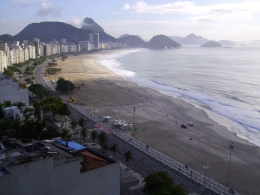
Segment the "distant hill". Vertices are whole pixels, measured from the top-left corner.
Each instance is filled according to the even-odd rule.
[[[147,43],[148,48],[153,49],[168,49],[177,48],[181,48],[181,45],[169,38],[168,36],[164,35],[157,35],[153,37],[148,43],[148,45]]]
[[[130,36],[129,34],[124,34],[120,36],[119,35],[118,39],[125,37]]]
[[[0,41],[6,42],[10,42],[14,41],[14,39],[12,35],[8,34],[2,34],[4,35],[0,35]]]
[[[192,34],[187,35],[186,37],[182,37],[170,36],[169,37],[173,40],[183,45],[200,45],[206,43],[208,40],[209,42],[209,40],[200,36],[198,36],[192,33]]]
[[[128,39],[129,42],[129,45],[127,46],[132,47],[143,47],[145,46],[145,42],[138,36],[134,35],[128,35],[130,36],[125,36],[121,38],[119,38],[118,37],[117,42],[125,43]]]
[[[90,30],[96,32],[104,32],[104,29],[96,23],[93,19],[89,18],[85,18],[83,21],[82,27],[81,28],[85,30]]]
[[[251,42],[249,45],[260,45],[260,40],[256,40],[256,41]]]
[[[230,41],[226,40],[221,40],[217,42],[220,44],[223,45],[236,45]]]
[[[200,47],[207,47],[211,48],[222,47],[218,42],[212,41],[208,41],[210,42],[207,42],[201,45]]]
[[[38,38],[43,42],[47,42],[52,40],[53,38],[59,41],[62,37],[63,38],[67,39],[67,41],[74,41],[74,42],[78,41],[87,40],[89,39],[89,35],[90,33],[94,33],[96,31],[80,29],[68,24],[60,22],[41,22],[39,23],[34,23],[30,24],[23,29],[23,30],[13,37],[16,40],[21,41],[25,40],[29,38]],[[115,41],[115,38],[109,35],[104,32],[99,32],[99,36],[101,41]]]

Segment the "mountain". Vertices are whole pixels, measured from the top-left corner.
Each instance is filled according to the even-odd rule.
[[[223,47],[217,42],[213,41],[209,41],[205,43],[200,46],[201,47],[206,47],[210,48]]]
[[[83,21],[82,27],[81,28],[85,30],[90,30],[94,32],[104,32],[104,29],[96,23],[93,19],[89,18],[85,18]]]
[[[4,35],[0,35],[0,41],[6,42],[10,42],[14,41],[13,36],[9,34],[2,34]]]
[[[209,42],[209,40],[200,36],[196,36],[196,35],[192,33],[192,34],[185,36],[187,37],[182,37],[170,36],[171,39],[181,44],[186,45],[200,45],[206,43],[208,40]]]
[[[256,41],[251,42],[249,45],[260,45],[260,40],[256,40]]]
[[[138,36],[134,35],[128,35],[130,36],[125,36],[121,38],[119,38],[118,37],[117,42],[126,43],[127,40],[128,42],[128,46],[131,47],[144,47],[146,43]]]
[[[67,41],[72,41],[76,42],[77,41],[88,40],[89,38],[89,34],[96,32],[96,31],[80,29],[68,24],[61,22],[42,22],[38,23],[34,23],[30,24],[27,26],[21,31],[16,35],[13,37],[15,41],[16,40],[21,41],[26,40],[29,38],[38,38],[43,42],[47,42],[52,40],[53,38],[59,41],[62,37],[63,38],[67,39]],[[109,35],[104,32],[99,32],[99,35],[100,41],[115,41],[115,38]]]
[[[223,45],[236,45],[230,41],[226,40],[221,40],[217,42],[220,44]]]
[[[130,36],[129,34],[124,34],[120,36],[119,35],[118,39],[125,37]]]
[[[169,48],[167,49],[177,48],[181,48],[181,45],[169,38],[168,36],[164,35],[157,35],[153,37],[148,43],[148,48],[153,49],[165,49]]]

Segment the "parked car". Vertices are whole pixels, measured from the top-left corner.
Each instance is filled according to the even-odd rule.
[[[183,124],[181,124],[181,127],[185,129],[187,128],[187,126]]]

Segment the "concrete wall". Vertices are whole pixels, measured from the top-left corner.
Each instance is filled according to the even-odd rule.
[[[49,158],[26,164],[16,166],[10,168],[11,174],[2,176],[0,176],[0,194],[11,195],[47,195],[89,195],[120,195],[120,166],[118,162],[107,166],[84,173],[80,173],[80,160],[75,161],[57,166],[54,166],[54,162],[53,158]]]

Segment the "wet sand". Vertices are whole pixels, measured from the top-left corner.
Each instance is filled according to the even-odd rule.
[[[192,105],[184,101],[160,93],[155,90],[139,85],[109,71],[97,63],[96,59],[101,56],[113,52],[121,52],[119,51],[106,51],[101,52],[71,57],[65,61],[61,61],[57,67],[62,69],[61,73],[50,77],[53,81],[59,77],[71,80],[80,89],[75,89],[71,96],[76,97],[79,103],[87,103],[83,107],[89,111],[100,116],[109,115],[116,119],[124,120],[132,125],[135,121],[135,126],[146,130],[135,133],[135,137],[142,142],[199,172],[204,173],[203,165],[208,165],[207,175],[222,184],[227,185],[228,176],[229,154],[228,140],[235,142],[235,147],[232,151],[232,157],[230,173],[230,187],[242,194],[249,195],[253,195],[260,194],[259,177],[260,179],[260,152],[259,148],[245,140],[238,137],[232,132],[225,127],[210,119],[204,110],[199,109]],[[188,128],[183,130],[180,126],[183,122]],[[195,126],[188,126],[189,121],[193,122]],[[136,109],[135,114],[133,110],[134,105]]]

